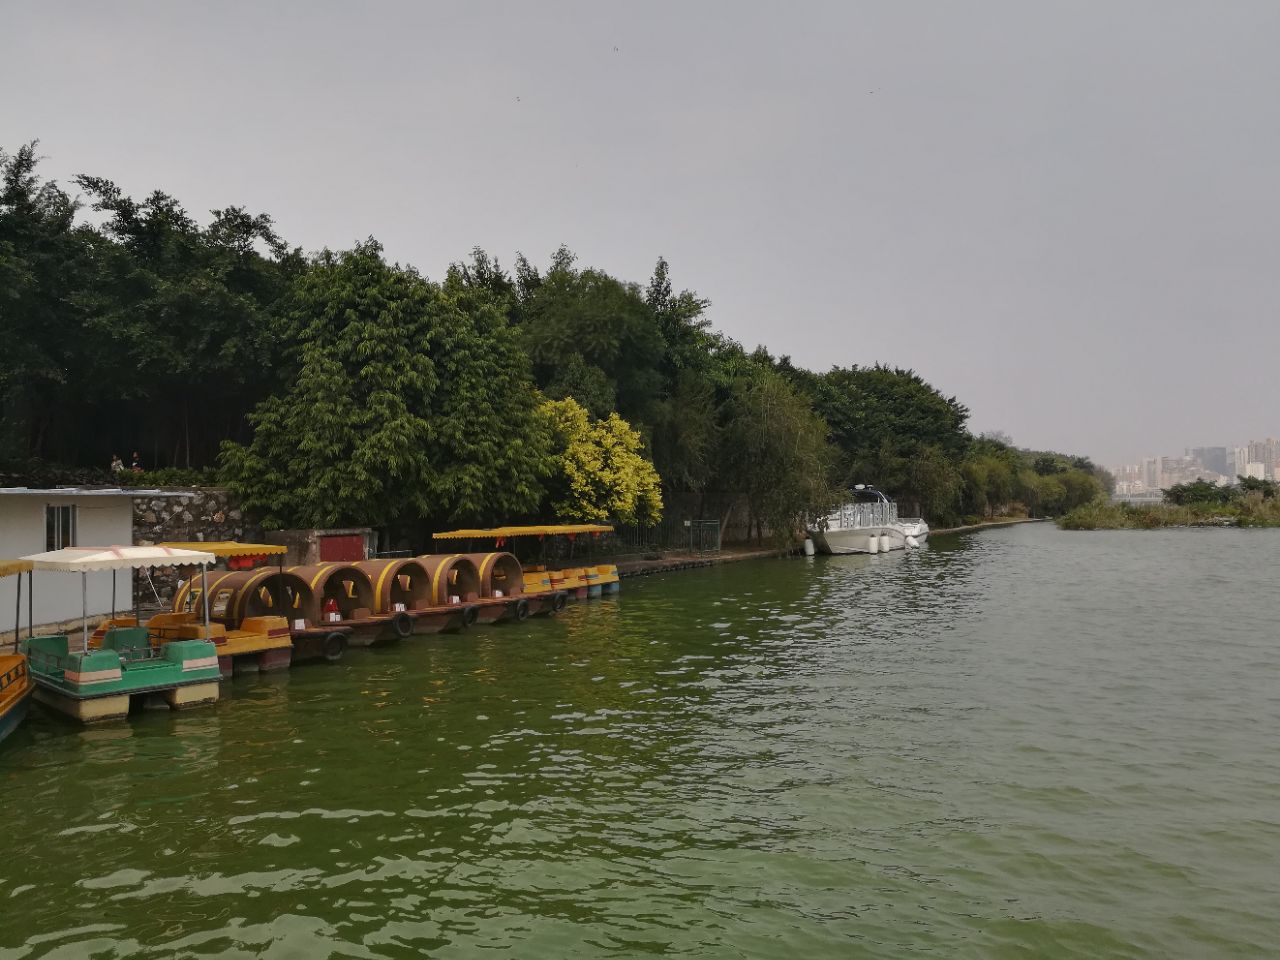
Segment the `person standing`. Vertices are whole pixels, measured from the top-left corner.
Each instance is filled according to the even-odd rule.
[[[124,472],[124,465],[122,460],[118,455],[113,453],[110,468],[112,474],[116,476]]]
[[[141,457],[139,452],[135,451],[132,456],[131,471],[134,473],[139,473],[143,472],[143,467]]]

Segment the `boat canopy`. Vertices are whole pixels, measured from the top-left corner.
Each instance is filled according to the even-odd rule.
[[[215,560],[214,554],[208,552],[180,549],[164,546],[113,546],[109,547],[69,547],[54,551],[30,555],[22,559],[30,562],[34,569],[84,573],[98,571],[184,565],[211,565]]]
[[[267,555],[281,555],[287,553],[286,545],[245,543],[230,541],[221,541],[197,542],[165,542],[162,546],[176,549],[206,552],[220,558]]]
[[[0,560],[0,578],[21,574],[33,570],[33,565],[31,561],[27,559],[17,559],[13,560]]]
[[[507,526],[488,529],[465,529],[432,534],[435,540],[461,539],[500,538],[524,536],[547,536],[610,533],[614,529],[611,525],[591,524],[571,524],[567,525]]]

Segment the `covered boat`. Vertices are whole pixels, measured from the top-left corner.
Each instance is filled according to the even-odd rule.
[[[216,647],[208,638],[209,617],[207,602],[202,606],[201,637],[152,640],[147,626],[108,626],[97,649],[90,646],[87,606],[87,575],[110,572],[114,580],[116,572],[165,566],[191,566],[200,568],[202,578],[215,558],[209,553],[161,547],[114,546],[110,547],[71,547],[29,556],[33,569],[81,574],[82,626],[80,643],[74,643],[68,635],[31,636],[21,641],[20,652],[27,654],[37,700],[84,723],[126,717],[133,697],[157,694],[174,710],[217,701],[219,670]]]
[[[852,499],[837,510],[809,525],[807,531],[818,552],[830,554],[877,553],[923,546],[929,534],[928,524],[921,518],[899,518],[896,504],[881,491],[870,485],[858,484],[852,489]]]
[[[433,576],[439,566],[429,568],[422,558],[402,558],[398,559],[375,559],[358,562],[354,565],[368,576],[374,587],[374,614],[389,616],[392,632],[398,637],[433,634],[461,629],[474,621],[478,608],[470,603],[439,603],[433,585]]]
[[[290,642],[290,662],[312,659],[323,659],[333,662],[341,659],[349,643],[351,628],[347,626],[321,623],[315,618],[313,593],[306,580],[289,571],[282,571],[276,566],[247,571],[218,572],[209,578],[210,618],[215,626],[220,625],[230,637],[240,633],[273,635]],[[175,594],[173,607],[174,613],[185,613],[202,607],[201,583],[193,580],[183,584]]]
[[[529,574],[548,574],[545,583],[540,577],[526,583],[526,595],[534,606],[534,612],[553,612],[563,608],[564,601],[555,599],[554,594],[564,592],[565,598],[584,599],[618,592],[620,584],[617,568],[614,564],[575,564],[571,561],[556,562],[548,559],[546,547],[549,540],[564,539],[570,544],[568,553],[572,556],[574,544],[580,540],[585,542],[590,556],[593,542],[602,535],[614,532],[611,525],[582,523],[499,527],[484,529],[463,529],[433,534],[436,540],[467,541],[469,545],[478,541],[492,541],[496,548],[509,547],[513,553],[524,557],[524,571]]]
[[[435,604],[461,608],[464,613],[464,625],[469,626],[476,622],[490,623],[505,618],[510,601],[504,598],[495,598],[485,594],[481,573],[474,559],[462,554],[428,554],[416,558],[426,572],[432,585],[432,596]]]
[[[499,622],[505,620],[523,621],[532,613],[529,599],[523,596],[524,580],[522,567],[514,555],[504,552],[466,554],[465,558],[475,564],[480,585],[479,596],[480,608],[478,617],[481,622]]]
[[[354,646],[369,646],[382,641],[398,639],[410,634],[398,632],[405,623],[389,614],[376,614],[375,589],[369,575],[355,563],[332,562],[289,568],[289,573],[304,580],[308,589],[301,602],[301,609],[306,620],[324,627],[335,626],[350,627],[349,643]]]
[[[27,715],[35,686],[30,674],[27,656],[19,652],[22,610],[22,575],[27,573],[28,585],[28,621],[30,625],[31,607],[31,597],[30,593],[32,563],[27,560],[0,560],[0,577],[15,576],[17,580],[14,638],[15,653],[0,655],[0,742],[16,730]]]
[[[218,648],[220,670],[225,678],[235,673],[251,673],[288,668],[292,658],[293,641],[287,619],[276,611],[258,616],[227,619],[221,616],[232,588],[226,581],[235,574],[266,562],[273,557],[282,558],[288,548],[281,545],[243,543],[227,541],[207,542],[168,542],[161,545],[177,549],[202,550],[215,556],[228,569],[211,572],[208,577],[212,621],[208,637]],[[152,618],[148,625],[154,642],[164,639],[181,639],[199,635],[198,615],[203,606],[200,582],[190,578],[183,582],[175,594],[172,611]]]

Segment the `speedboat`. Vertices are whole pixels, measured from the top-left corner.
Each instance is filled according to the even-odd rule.
[[[809,525],[807,531],[818,552],[829,554],[878,553],[893,550],[918,548],[926,543],[929,532],[928,524],[921,518],[899,518],[897,504],[872,485],[858,484],[853,487],[851,499],[834,512]]]

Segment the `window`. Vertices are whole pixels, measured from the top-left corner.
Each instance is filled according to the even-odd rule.
[[[46,505],[46,550],[51,551],[77,545],[76,530],[77,508],[72,505],[60,506]]]

